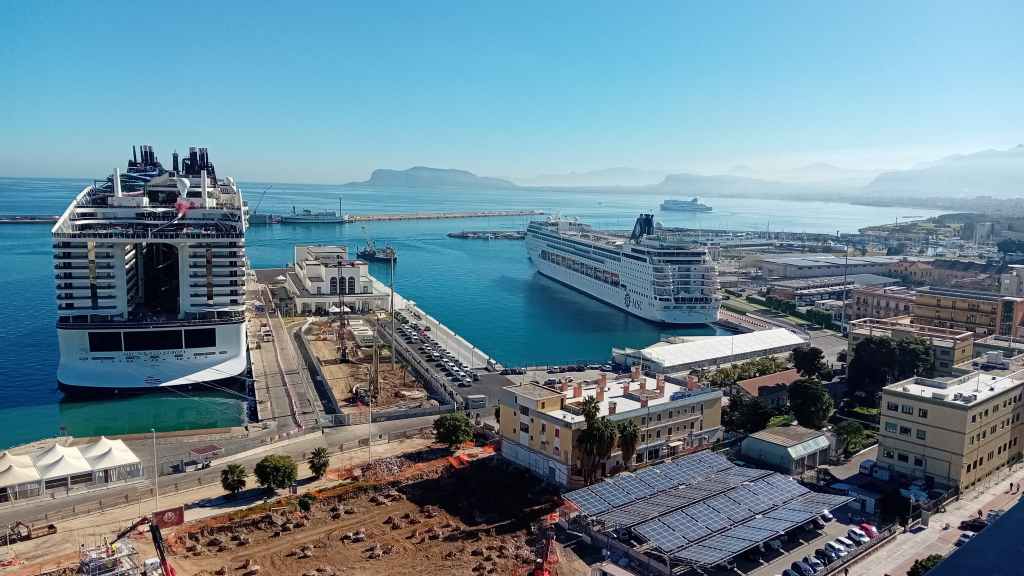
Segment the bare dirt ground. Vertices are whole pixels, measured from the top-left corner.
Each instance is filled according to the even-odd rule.
[[[171,561],[179,574],[225,575],[262,574],[308,576],[387,574],[397,576],[426,576],[456,574],[526,574],[542,550],[541,526],[558,501],[522,470],[508,468],[486,451],[467,451],[469,457],[449,458],[445,449],[434,448],[388,460],[361,475],[361,480],[318,491],[318,498],[308,513],[300,512],[295,498],[287,498],[239,512],[214,517],[164,532],[173,554]],[[135,537],[144,558],[154,554],[145,534]],[[567,559],[560,574],[574,574],[576,565]]]

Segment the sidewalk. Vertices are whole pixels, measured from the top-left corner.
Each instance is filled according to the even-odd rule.
[[[876,576],[904,576],[915,560],[933,554],[947,555],[954,549],[954,544],[961,532],[957,527],[961,521],[977,516],[977,511],[981,509],[985,513],[994,509],[1006,510],[1016,504],[1023,494],[1019,492],[1015,494],[1008,494],[1009,482],[1024,482],[1024,466],[1018,465],[1008,475],[1005,469],[996,473],[987,488],[970,491],[961,499],[948,505],[945,513],[933,514],[927,528],[918,527],[916,532],[901,533],[890,543],[883,546],[850,568],[851,576],[869,575]],[[951,526],[947,531],[942,528],[947,523]]]

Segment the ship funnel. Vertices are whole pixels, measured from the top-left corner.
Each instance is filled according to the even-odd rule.
[[[114,197],[122,197],[122,192],[121,185],[119,168],[115,168],[112,179]]]
[[[207,172],[205,169],[201,171],[201,197],[203,201],[203,207],[206,208],[207,198],[207,189],[208,181]]]

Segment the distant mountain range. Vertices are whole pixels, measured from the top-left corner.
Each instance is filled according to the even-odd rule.
[[[497,178],[478,176],[468,171],[453,169],[443,169],[419,166],[403,170],[381,169],[374,170],[369,179],[362,182],[350,182],[345,186],[394,187],[449,187],[472,188],[517,188],[516,184],[509,181]]]
[[[635,190],[657,191],[682,197],[705,197],[722,196],[772,198],[796,200],[827,200],[876,205],[933,205],[942,209],[969,210],[977,206],[976,198],[987,197],[991,200],[1024,197],[1024,144],[1007,150],[989,150],[968,154],[951,156],[903,170],[878,173],[867,170],[851,170],[823,163],[817,163],[789,170],[761,171],[745,166],[735,166],[725,174],[709,175],[689,173],[666,174],[656,171],[621,167],[585,172],[518,178],[518,184],[506,179],[478,176],[468,171],[417,166],[404,170],[375,169],[368,181],[347,184],[352,186],[453,187],[489,190],[525,187],[538,188],[580,188],[624,192]],[[986,211],[999,203],[985,202]]]

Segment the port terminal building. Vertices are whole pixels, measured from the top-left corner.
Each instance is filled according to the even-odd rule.
[[[274,300],[283,313],[290,315],[313,315],[324,316],[336,313],[344,307],[348,311],[363,313],[389,309],[390,291],[369,274],[367,262],[349,258],[347,247],[338,245],[295,245],[294,250],[294,263],[288,268],[261,269],[256,271],[258,280],[270,287]]]
[[[66,494],[79,489],[94,489],[116,484],[141,480],[143,476],[142,461],[121,441],[101,437],[92,443],[79,447],[56,444],[32,454],[16,454],[6,451],[0,454],[0,502],[20,501],[45,495],[56,496]]]
[[[713,336],[680,343],[660,342],[642,349],[613,348],[612,356],[615,363],[630,367],[639,366],[646,372],[661,374],[676,375],[702,368],[710,368],[748,359],[787,353],[795,348],[807,344],[804,339],[784,327],[727,336]]]

